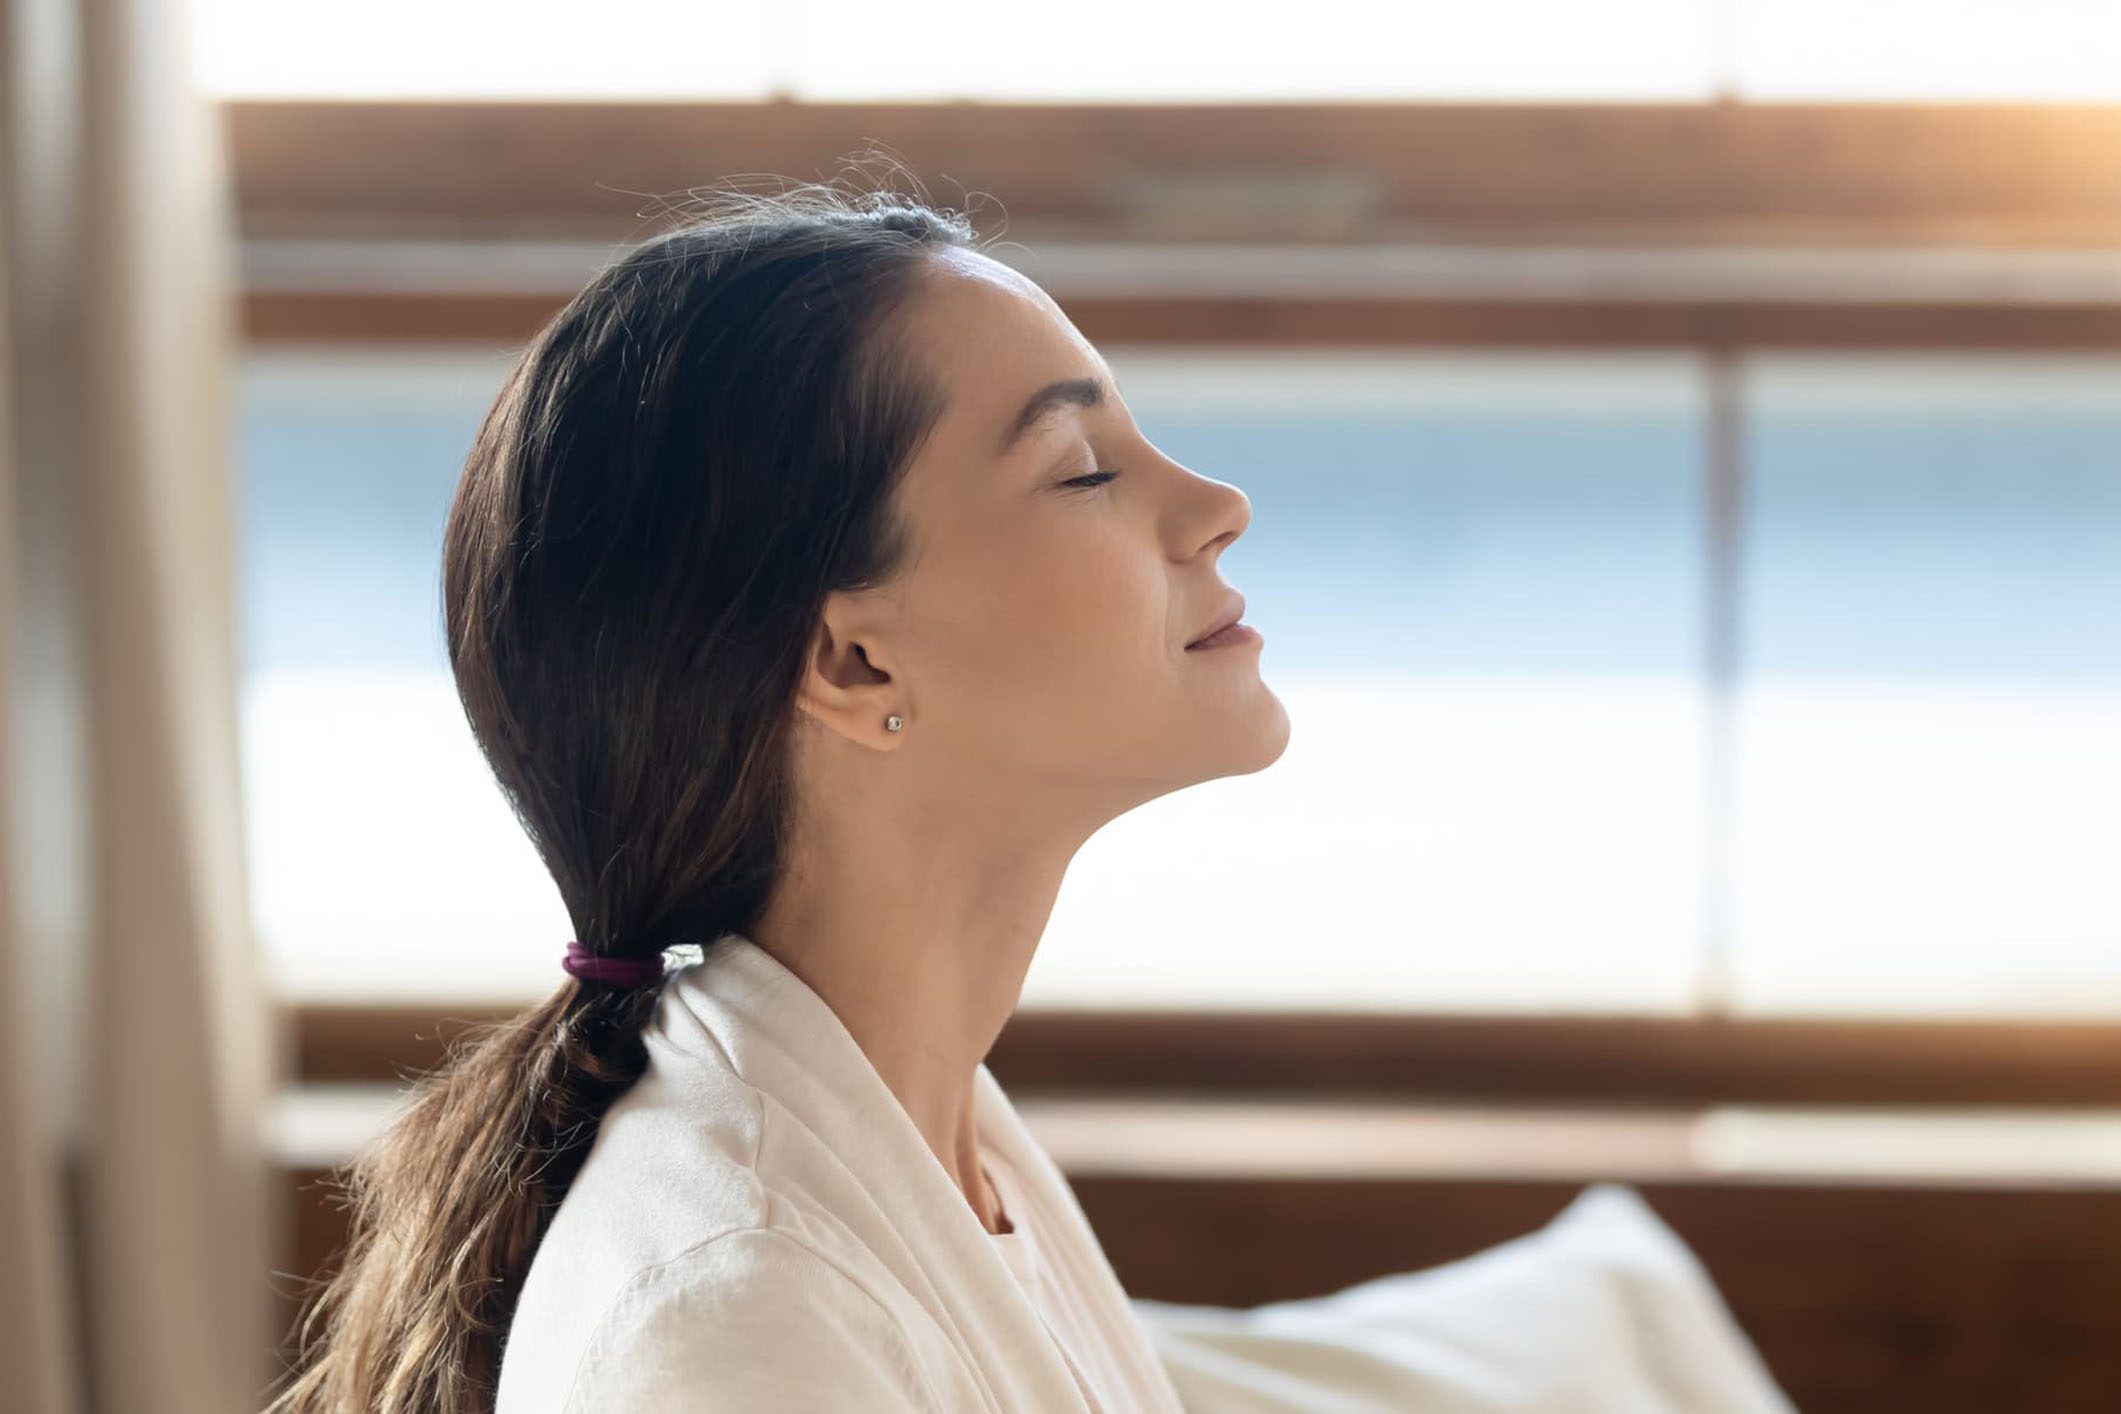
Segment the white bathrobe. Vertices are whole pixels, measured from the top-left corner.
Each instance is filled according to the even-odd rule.
[[[670,978],[649,1028],[647,1071],[614,1105],[536,1253],[504,1346],[496,1414],[1089,1414],[1090,1404],[1009,1260],[836,1014],[799,977],[741,934],[729,934]],[[1061,1174],[983,1064],[974,1079],[980,1145],[1004,1158],[1045,1249],[1065,1263],[1146,1400],[1135,1414],[1789,1414],[1789,1408],[1684,1245],[1626,1190],[1596,1189],[1542,1232],[1460,1263],[1382,1278],[1328,1296],[1242,1311],[1127,1300]]]
[[[1016,1273],[916,1126],[830,1007],[794,973],[741,934],[728,934],[669,978],[646,1036],[648,1069],[614,1104],[535,1255],[504,1345],[496,1414],[805,1414],[852,1410],[865,1414],[1085,1414],[1091,1407]],[[975,1116],[982,1147],[998,1153],[1048,1226],[1043,1245],[1101,1292],[1120,1361],[1144,1375],[1159,1400],[1142,1414],[1180,1414],[1180,1403],[1065,1181],[982,1063],[975,1076]]]

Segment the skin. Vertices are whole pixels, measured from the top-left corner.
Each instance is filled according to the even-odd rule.
[[[898,503],[919,544],[910,569],[887,587],[828,599],[797,706],[798,805],[787,870],[751,937],[811,986],[841,1019],[991,1233],[1010,1229],[978,1157],[973,1104],[975,1074],[1013,1010],[1072,856],[1103,824],[1143,803],[1196,782],[1258,771],[1278,760],[1288,740],[1288,714],[1258,674],[1258,644],[1186,652],[1230,596],[1218,557],[1250,524],[1250,501],[1237,487],[1197,474],[1156,450],[1114,392],[1103,409],[1064,408],[1002,457],[1001,432],[1031,392],[1056,379],[1093,374],[1112,384],[1109,366],[1042,288],[980,252],[952,250],[934,258],[923,294],[905,314],[912,348],[945,386],[947,412],[909,466]],[[1102,485],[1063,481],[1111,468],[1122,475]]]

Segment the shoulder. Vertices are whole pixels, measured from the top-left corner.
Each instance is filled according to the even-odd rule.
[[[641,1414],[700,1414],[768,1409],[800,1411],[858,1408],[884,1414],[922,1414],[939,1408],[905,1328],[858,1277],[794,1230],[763,1225],[728,1230],[636,1273],[623,1285],[596,1321],[562,1406],[566,1414],[621,1408]]]

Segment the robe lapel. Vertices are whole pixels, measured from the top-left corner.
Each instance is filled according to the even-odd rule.
[[[742,1078],[769,1098],[765,1133],[789,1122],[809,1131],[837,1161],[819,1195],[957,1341],[999,1410],[1088,1414],[1088,1407],[1062,1355],[964,1196],[889,1087],[824,999],[764,949],[739,933],[729,933],[707,948],[703,960],[683,966],[666,982],[664,1005],[687,1012],[697,1025],[685,1027],[673,1013],[662,1028],[675,1045],[709,1038]],[[993,1124],[1000,1088],[981,1064],[976,1103],[984,1123]],[[1042,1157],[1023,1154],[1016,1130],[1001,1124],[1005,1153],[1022,1171]]]

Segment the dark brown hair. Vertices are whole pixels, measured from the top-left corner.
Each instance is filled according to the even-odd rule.
[[[463,707],[482,752],[557,885],[578,939],[598,953],[635,959],[747,929],[762,912],[780,868],[792,804],[787,751],[794,701],[826,595],[888,582],[912,548],[892,498],[907,464],[941,413],[941,392],[894,330],[938,248],[977,245],[968,218],[898,194],[809,183],[766,194],[726,190],[695,197],[684,222],[613,259],[538,332],[513,365],[471,448],[446,524],[442,587],[448,652]],[[393,1125],[353,1161],[344,1184],[352,1231],[341,1262],[299,1320],[301,1355],[265,1414],[484,1414],[492,1409],[502,1346],[530,1259],[612,1103],[644,1070],[643,1027],[661,991],[571,979],[521,1017],[467,1031],[438,1070],[419,1078]]]

